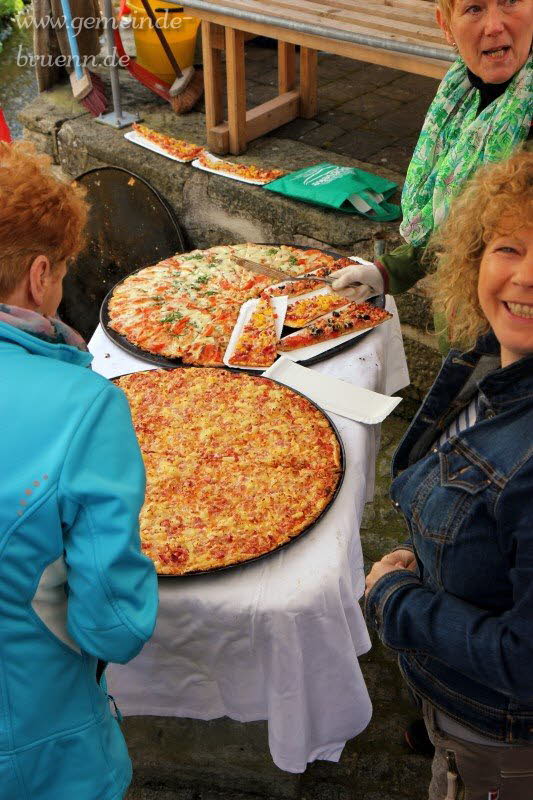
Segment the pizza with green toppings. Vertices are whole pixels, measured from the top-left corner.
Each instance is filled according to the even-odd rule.
[[[272,279],[249,271],[238,264],[233,257],[243,258],[277,268],[294,276],[324,267],[329,268],[334,264],[334,258],[318,250],[305,250],[290,246],[259,245],[250,243],[223,245],[176,255],[133,273],[116,286],[108,303],[109,327],[121,335],[131,344],[149,353],[179,360],[185,364],[208,366],[221,366],[226,348],[243,302],[261,295],[262,291],[272,283]]]

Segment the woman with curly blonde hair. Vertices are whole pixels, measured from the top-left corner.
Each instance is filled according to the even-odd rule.
[[[429,800],[531,800],[533,794],[533,438],[533,153],[523,153],[479,171],[452,209],[435,242],[439,263],[436,275],[435,306],[444,313],[452,340],[471,349],[451,351],[394,457],[391,495],[394,505],[406,518],[411,540],[376,563],[367,578],[366,617],[386,645],[397,651],[403,676],[420,703],[435,750]]]
[[[21,142],[0,144],[0,416],[2,420],[0,502],[0,684],[2,688],[2,723],[0,727],[0,794],[3,800],[62,800],[118,800],[124,796],[131,778],[131,765],[121,731],[109,708],[102,661],[125,662],[138,653],[154,628],[157,605],[157,585],[153,565],[140,551],[138,516],[144,497],[144,470],[124,393],[88,368],[92,358],[80,336],[56,317],[68,263],[82,245],[87,208],[81,188],[58,181],[50,171],[50,159],[37,155],[32,147]]]

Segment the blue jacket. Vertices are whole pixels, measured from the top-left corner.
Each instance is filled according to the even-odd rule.
[[[138,517],[144,494],[144,470],[125,395],[111,383],[87,368],[92,356],[64,344],[51,344],[0,322],[0,470],[0,798],[4,800],[115,800],[123,797],[131,778],[131,765],[122,733],[110,711],[104,682],[96,683],[97,659],[124,663],[137,654],[154,629],[157,606],[157,583],[152,563],[139,552]]]
[[[384,644],[398,651],[401,671],[415,692],[474,731],[507,743],[533,743],[533,355],[504,368],[498,368],[496,340],[490,335],[479,341],[477,348],[464,354],[451,351],[426,399],[399,446],[393,462],[392,500],[407,522],[420,574],[397,570],[379,579],[367,596],[366,620],[377,629]],[[480,408],[477,423],[439,448],[433,446],[440,433],[480,388]]]

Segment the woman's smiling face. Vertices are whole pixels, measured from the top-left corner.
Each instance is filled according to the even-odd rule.
[[[505,228],[488,242],[480,263],[478,283],[478,295],[481,307],[501,346],[502,366],[506,366],[526,355],[533,354],[533,227],[529,226],[513,230],[510,225],[507,233]]]
[[[445,19],[441,10],[437,8],[437,21],[444,32],[448,43],[455,44],[459,52],[469,69],[486,83],[498,84],[506,82],[524,65],[531,49],[533,34],[533,0],[455,0],[450,21]]]

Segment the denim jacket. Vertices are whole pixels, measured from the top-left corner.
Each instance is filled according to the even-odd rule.
[[[412,689],[448,715],[481,734],[506,743],[533,743],[533,356],[527,356],[503,369],[499,365],[497,340],[491,333],[465,354],[452,350],[394,456],[391,496],[395,507],[405,516],[419,571],[396,570],[381,577],[369,593],[366,606],[367,620],[387,646],[399,652],[400,669]],[[479,390],[479,411],[476,423],[438,448],[434,444],[448,424]]]

